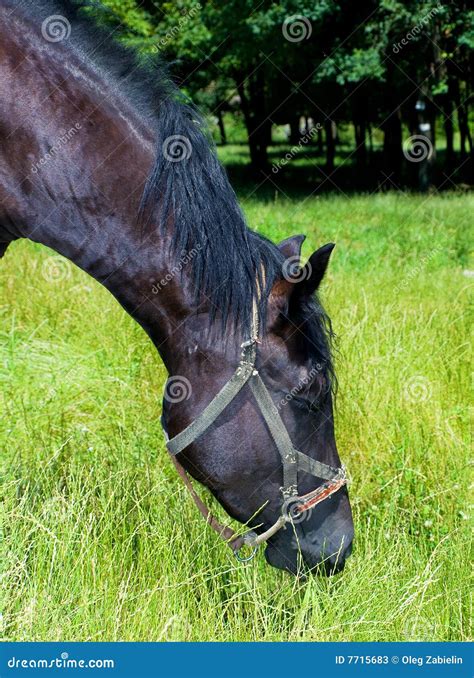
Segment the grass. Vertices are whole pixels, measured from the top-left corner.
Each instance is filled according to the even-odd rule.
[[[339,336],[337,363],[340,386],[336,422],[338,446],[352,476],[351,494],[356,530],[355,550],[342,575],[331,579],[313,578],[304,584],[267,566],[262,555],[248,565],[239,565],[203,522],[168,460],[159,426],[160,402],[165,370],[146,337],[105,290],[74,267],[58,262],[52,252],[27,242],[14,243],[0,263],[1,311],[0,363],[3,524],[2,557],[2,636],[9,640],[315,640],[319,641],[460,640],[470,639],[468,487],[468,289],[472,279],[467,278],[470,216],[474,207],[474,197],[449,193],[442,196],[390,195],[269,200],[243,199],[251,225],[276,240],[297,232],[306,233],[305,255],[327,240],[338,242],[323,297]]]

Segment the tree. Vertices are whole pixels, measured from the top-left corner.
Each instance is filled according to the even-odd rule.
[[[454,134],[456,123],[460,134],[459,154],[463,162],[473,155],[472,135],[469,128],[469,107],[472,100],[472,83],[474,34],[473,13],[466,2],[448,2],[442,5],[436,0],[359,0],[283,0],[279,2],[246,0],[177,0],[170,2],[155,0],[103,0],[113,13],[102,12],[102,22],[122,24],[121,38],[146,53],[160,52],[171,65],[172,75],[180,86],[217,118],[222,141],[226,141],[222,113],[237,93],[246,127],[252,166],[256,172],[265,171],[273,124],[290,123],[292,144],[299,140],[299,121],[301,116],[311,117],[325,129],[326,151],[326,169],[331,172],[335,164],[337,124],[350,122],[354,130],[354,147],[351,153],[360,169],[368,165],[367,133],[378,126],[384,135],[382,170],[390,184],[400,185],[405,179],[407,166],[402,147],[404,125],[415,134],[417,127],[416,101],[422,97],[426,104],[424,125],[430,124],[431,143],[435,146],[436,120],[442,119],[447,142],[446,171],[450,174],[455,164]]]

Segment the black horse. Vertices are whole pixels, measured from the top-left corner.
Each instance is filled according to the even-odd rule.
[[[252,302],[256,300],[262,336],[257,359],[258,371],[296,449],[332,467],[340,466],[334,435],[332,406],[333,368],[330,354],[330,322],[314,295],[324,275],[332,247],[326,246],[314,253],[305,268],[298,268],[303,236],[294,236],[278,246],[248,230],[234,193],[216,156],[200,116],[173,86],[159,62],[151,68],[138,65],[135,56],[111,40],[74,2],[47,0],[0,0],[0,257],[12,241],[25,237],[48,246],[78,265],[106,287],[150,336],[171,376],[189,390],[184,399],[171,395],[165,404],[168,433],[174,437],[196,418],[233,374],[240,357],[240,345],[251,332]],[[206,432],[177,456],[192,477],[205,484],[232,517],[255,528],[260,533],[276,522],[281,510],[282,462],[267,425],[248,388],[244,387]],[[301,562],[311,569],[324,561],[327,572],[340,571],[352,547],[353,525],[347,490],[344,486],[298,521],[277,532],[268,542],[266,556],[270,564],[296,573]],[[323,483],[308,472],[298,472],[298,494],[306,493]]]

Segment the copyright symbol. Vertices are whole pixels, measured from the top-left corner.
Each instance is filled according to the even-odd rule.
[[[398,664],[399,662],[399,657],[397,656],[392,656],[391,659],[392,664]]]

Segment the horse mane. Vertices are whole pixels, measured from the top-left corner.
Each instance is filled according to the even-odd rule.
[[[264,328],[266,301],[271,287],[280,274],[283,258],[276,246],[261,236],[249,230],[225,171],[218,161],[214,145],[203,118],[171,80],[167,68],[158,55],[144,58],[117,41],[116,28],[109,29],[96,25],[97,13],[107,17],[111,12],[94,2],[70,0],[20,0],[20,8],[37,19],[39,27],[47,17],[54,15],[65,16],[71,25],[70,48],[78,51],[103,72],[108,81],[114,81],[155,128],[156,136],[156,158],[144,189],[138,221],[142,229],[153,228],[158,224],[164,229],[173,224],[173,249],[176,255],[193,254],[185,268],[191,272],[198,303],[206,302],[210,307],[211,322],[218,318],[223,329],[229,324],[249,333],[252,303],[260,291],[259,316]],[[190,149],[190,157],[174,163],[166,153],[166,145],[176,139]]]
[[[266,303],[271,288],[282,272],[283,256],[274,244],[248,229],[237,199],[224,169],[220,163],[205,123],[196,109],[177,92],[162,102],[157,121],[157,150],[154,166],[148,178],[142,199],[140,218],[145,230],[159,223],[163,229],[173,223],[173,250],[185,254],[193,251],[192,272],[197,302],[204,300],[210,308],[211,322],[218,316],[224,329],[229,322],[235,327],[240,326],[249,333],[253,298],[258,300],[260,320],[264,328]],[[173,146],[182,154],[182,160],[170,161],[169,157]]]
[[[299,298],[295,304],[290,305],[290,319],[293,325],[297,328],[299,343],[303,351],[310,356],[313,363],[321,366],[328,379],[327,390],[336,395],[337,387],[337,378],[334,365],[332,348],[335,340],[335,334],[333,330],[331,320],[326,312],[317,295],[305,298]]]
[[[173,224],[173,249],[175,253],[193,253],[185,267],[192,272],[197,302],[205,300],[210,306],[211,323],[218,317],[223,331],[229,324],[245,333],[250,331],[252,300],[257,297],[261,326],[265,328],[265,313],[269,293],[275,282],[281,278],[284,258],[278,247],[262,236],[249,230],[225,171],[217,158],[215,146],[202,116],[172,81],[166,66],[158,55],[144,58],[117,41],[117,25],[110,29],[97,25],[97,15],[111,19],[112,11],[92,0],[18,0],[13,4],[14,11],[23,10],[38,21],[39,28],[45,19],[53,15],[64,16],[71,25],[70,47],[93,63],[116,88],[131,99],[142,115],[150,120],[156,131],[156,158],[144,189],[137,223],[144,230]],[[313,299],[300,302],[293,312],[307,349],[316,361],[322,361],[333,375],[330,345],[332,336],[329,320],[318,300]],[[173,142],[181,144],[186,157],[179,161],[169,160]]]

